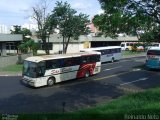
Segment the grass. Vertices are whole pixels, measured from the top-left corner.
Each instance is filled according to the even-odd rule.
[[[146,53],[144,52],[137,51],[137,52],[128,51],[122,51],[122,55],[125,56],[127,56],[138,55]]]
[[[0,68],[0,71],[7,72],[21,72],[22,70],[22,65],[20,64],[16,64],[14,65],[10,65],[6,67]]]
[[[125,96],[113,101],[109,103],[102,104],[98,106],[87,109],[84,109],[79,111],[64,113],[59,113],[41,114],[23,115],[19,115],[19,119],[26,120],[50,120],[119,120],[130,119],[134,117],[146,117],[146,119],[152,119],[156,117],[156,119],[160,119],[160,88],[153,88],[155,89],[151,89],[144,92],[136,93]]]

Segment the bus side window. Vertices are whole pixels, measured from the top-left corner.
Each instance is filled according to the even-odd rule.
[[[125,44],[121,44],[121,47],[125,47]]]
[[[82,63],[86,63],[90,62],[90,56],[83,56],[82,59]]]
[[[59,61],[57,60],[53,60],[52,63],[52,69],[59,68],[60,66],[59,65]]]
[[[106,54],[110,54],[110,50],[108,49],[106,49]]]
[[[61,67],[60,64],[60,60],[56,59],[58,60],[47,60],[46,63],[46,69],[53,69]]]
[[[101,50],[101,54],[104,55],[106,54],[106,51],[105,50]]]
[[[115,49],[111,49],[111,52],[112,54],[115,53]]]
[[[118,49],[113,49],[113,53],[118,53]]]
[[[119,54],[121,52],[121,48],[119,48],[117,50]]]
[[[100,55],[92,55],[94,56],[90,56],[90,62],[99,62],[100,60]]]
[[[42,62],[38,63],[37,71],[38,75],[38,76],[42,77],[40,76],[44,76],[45,72],[45,62]]]
[[[73,57],[72,59],[73,65],[77,65],[81,64],[81,58],[79,57]]]
[[[47,60],[46,63],[46,69],[51,69],[52,64],[51,60]]]
[[[64,62],[65,63],[61,66],[66,67],[73,66],[73,59],[71,58],[67,58],[63,60]]]

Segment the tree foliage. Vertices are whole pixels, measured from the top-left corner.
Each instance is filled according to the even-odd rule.
[[[36,21],[38,26],[37,37],[41,39],[44,45],[46,54],[49,54],[49,50],[47,45],[48,45],[46,41],[47,37],[50,35],[51,31],[51,29],[50,24],[48,18],[49,20],[49,15],[47,11],[48,6],[47,4],[47,0],[42,0],[44,1],[40,1],[42,2],[36,5],[37,6],[32,7],[33,12],[33,16],[32,16]]]
[[[21,32],[23,36],[23,40],[24,42],[28,40],[28,37],[29,39],[32,35],[32,33],[29,29],[25,28],[22,28]]]
[[[22,53],[26,53],[30,51],[34,52],[33,53],[33,55],[36,55],[37,53],[37,51],[40,47],[39,43],[35,43],[34,40],[30,39],[26,41],[19,45],[18,47],[21,51]]]
[[[9,31],[11,31],[11,34],[22,34],[21,26],[17,25],[14,25],[13,28],[14,29]]]
[[[99,0],[100,3],[102,8],[105,12],[104,13],[100,15],[96,15],[93,20],[93,22],[106,36],[115,37],[119,34],[117,33],[125,33],[129,35],[137,35],[138,39],[142,39],[141,36],[142,35],[144,36],[147,32],[148,33],[152,34],[153,32],[158,30],[160,25],[160,1],[158,0]],[[142,30],[144,34],[139,34]],[[158,37],[158,35],[153,35],[156,37]]]
[[[22,43],[18,46],[18,49],[21,50],[22,53],[26,53],[30,51],[32,51],[35,56],[37,54],[37,50],[41,47],[40,46],[39,44],[34,42],[35,41],[31,39],[32,33],[29,29],[25,28],[22,28],[21,30],[21,26],[15,25],[13,30],[11,30],[11,34],[22,34],[23,38],[23,39]]]
[[[53,27],[57,27],[58,30],[59,28],[60,33],[63,38],[63,53],[66,53],[68,45],[71,39],[72,38],[76,40],[78,40],[78,37],[83,34],[83,35],[88,33],[89,32],[87,27],[86,26],[88,22],[89,24],[88,16],[84,14],[80,13],[81,14],[77,14],[77,11],[71,8],[70,4],[69,4],[66,2],[58,2],[57,0],[56,5],[56,6],[53,10],[49,18],[50,22],[50,25]]]
[[[23,38],[23,42],[27,41],[28,39],[28,37],[32,36],[32,33],[29,29],[25,28],[20,28],[22,27],[18,25],[14,25],[13,28],[14,29],[9,31],[11,31],[11,34],[22,34]]]

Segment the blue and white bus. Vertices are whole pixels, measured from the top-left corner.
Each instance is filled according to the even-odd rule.
[[[160,47],[152,47],[148,49],[146,57],[146,65],[148,68],[155,69],[160,69]]]
[[[91,48],[87,48],[79,51],[82,51],[80,52],[94,51],[101,52],[101,62],[113,62],[121,59],[122,58],[121,47],[119,46],[109,46],[107,47],[101,47]]]

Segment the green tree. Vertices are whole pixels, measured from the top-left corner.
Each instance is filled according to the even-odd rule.
[[[29,29],[25,28],[20,28],[22,27],[18,25],[14,25],[16,26],[13,26],[13,30],[9,30],[11,31],[11,34],[22,34],[23,36],[23,42],[29,39],[31,39],[26,37],[31,37],[32,35],[32,33]]]
[[[158,27],[154,27],[153,30],[145,32],[146,33],[142,34],[140,40],[144,42],[150,42],[148,43],[152,42],[156,42],[154,41],[159,42],[160,38],[160,31],[159,33],[160,29],[160,26],[156,26]]]
[[[25,28],[22,28],[21,32],[23,36],[23,42],[27,41],[28,40],[29,40],[32,35],[32,33],[29,29]]]
[[[144,31],[142,32],[147,33],[156,29],[159,28],[160,18],[160,2],[157,0],[99,0],[100,3],[102,8],[104,11],[104,13],[100,15],[96,15],[93,20],[93,22],[102,32],[104,34],[107,36],[114,37],[116,37],[118,33],[125,33],[129,35],[137,35],[138,39],[140,39],[143,34],[139,34],[139,31]]]
[[[9,31],[11,31],[11,34],[22,34],[21,26],[17,25],[14,25],[13,28],[14,29]]]
[[[63,39],[63,53],[66,53],[68,46],[69,43],[71,39],[72,38],[76,40],[78,40],[78,37],[81,35],[87,34],[89,31],[87,27],[86,26],[88,22],[89,24],[88,16],[84,14],[80,13],[81,14],[77,14],[77,11],[71,8],[70,4],[69,4],[66,2],[58,2],[57,0],[56,5],[56,6],[53,10],[49,18],[50,24],[53,28],[54,27],[56,26],[59,30],[61,35]]]
[[[22,28],[21,30],[21,26],[16,25],[12,27],[15,27],[13,28],[15,29],[11,30],[11,34],[22,34],[23,38],[23,40],[19,46],[18,47],[19,51],[20,49],[22,53],[27,53],[29,49],[32,45],[32,44],[35,45],[34,41],[32,40],[31,41],[31,38],[32,34],[30,30],[26,28]],[[29,43],[32,41],[33,41],[30,45]]]
[[[34,56],[35,55],[37,54],[37,51],[40,47],[39,43],[35,43],[35,41],[31,39],[29,40],[28,40],[17,47],[21,50],[22,53],[27,53],[28,51],[32,51]]]

